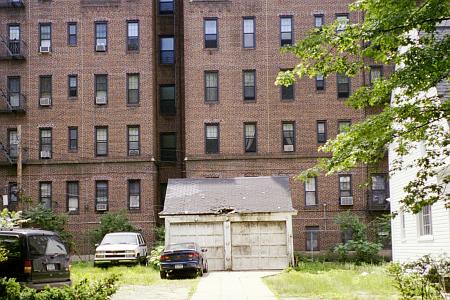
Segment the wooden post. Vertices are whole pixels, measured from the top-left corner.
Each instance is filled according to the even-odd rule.
[[[22,189],[22,163],[23,159],[22,154],[22,130],[21,125],[18,125],[17,130],[18,145],[17,149],[18,153],[17,164],[17,186],[18,196],[19,200],[20,200]]]

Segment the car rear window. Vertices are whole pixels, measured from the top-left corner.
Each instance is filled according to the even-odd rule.
[[[0,247],[7,250],[7,257],[11,259],[16,258],[20,258],[21,256],[21,250],[19,237],[15,236],[10,236],[0,235]]]
[[[182,243],[178,244],[172,244],[167,247],[166,250],[174,251],[179,250],[195,250],[196,248],[195,244],[193,243]]]
[[[66,255],[67,253],[65,246],[57,236],[40,235],[38,236],[29,236],[28,240],[29,244],[29,248],[30,254],[33,257],[41,256],[46,255]]]

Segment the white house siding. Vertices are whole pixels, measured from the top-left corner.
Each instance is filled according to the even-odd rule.
[[[439,255],[443,253],[450,255],[450,210],[446,209],[442,202],[437,202],[432,207],[432,236],[419,237],[418,216],[408,213],[404,214],[405,228],[403,236],[402,232],[401,213],[392,221],[392,253],[394,261],[403,262],[413,260],[428,254],[435,255]],[[390,190],[391,212],[397,212],[400,207],[399,200],[403,198],[404,194],[403,188],[414,178],[417,170],[413,169],[408,169],[395,173],[390,180]],[[405,165],[418,157],[423,153],[424,149],[420,144],[412,153],[405,158]],[[392,163],[396,156],[391,145],[389,159],[390,167]]]

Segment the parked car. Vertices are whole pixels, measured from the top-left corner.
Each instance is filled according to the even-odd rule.
[[[51,287],[60,287],[66,285],[71,285],[69,258],[67,250],[65,246],[58,235],[54,232],[34,229],[0,229],[0,247],[7,249],[7,260],[0,263],[0,277],[14,278],[20,283],[26,286],[40,290],[48,285]]]
[[[206,255],[203,254],[208,251],[207,249],[201,248],[195,242],[183,243],[172,244],[166,247],[160,257],[160,275],[161,279],[166,279],[168,275],[180,272],[185,272],[194,273],[195,276],[203,276],[203,273],[208,273],[208,267]]]
[[[137,263],[146,264],[148,248],[143,237],[140,233],[130,232],[119,232],[115,233],[109,233],[105,235],[100,244],[96,244],[96,249],[94,262],[94,266],[111,264],[114,263]]]

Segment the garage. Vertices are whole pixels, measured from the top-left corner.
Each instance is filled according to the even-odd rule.
[[[207,257],[210,270],[247,270],[280,269],[286,268],[293,260],[292,217],[296,212],[292,206],[291,195],[288,177],[276,176],[272,177],[249,177],[220,179],[216,178],[200,179],[169,179],[164,207],[160,215],[165,221],[166,232],[165,241],[166,245],[181,242],[196,242],[203,248],[207,249]]]

